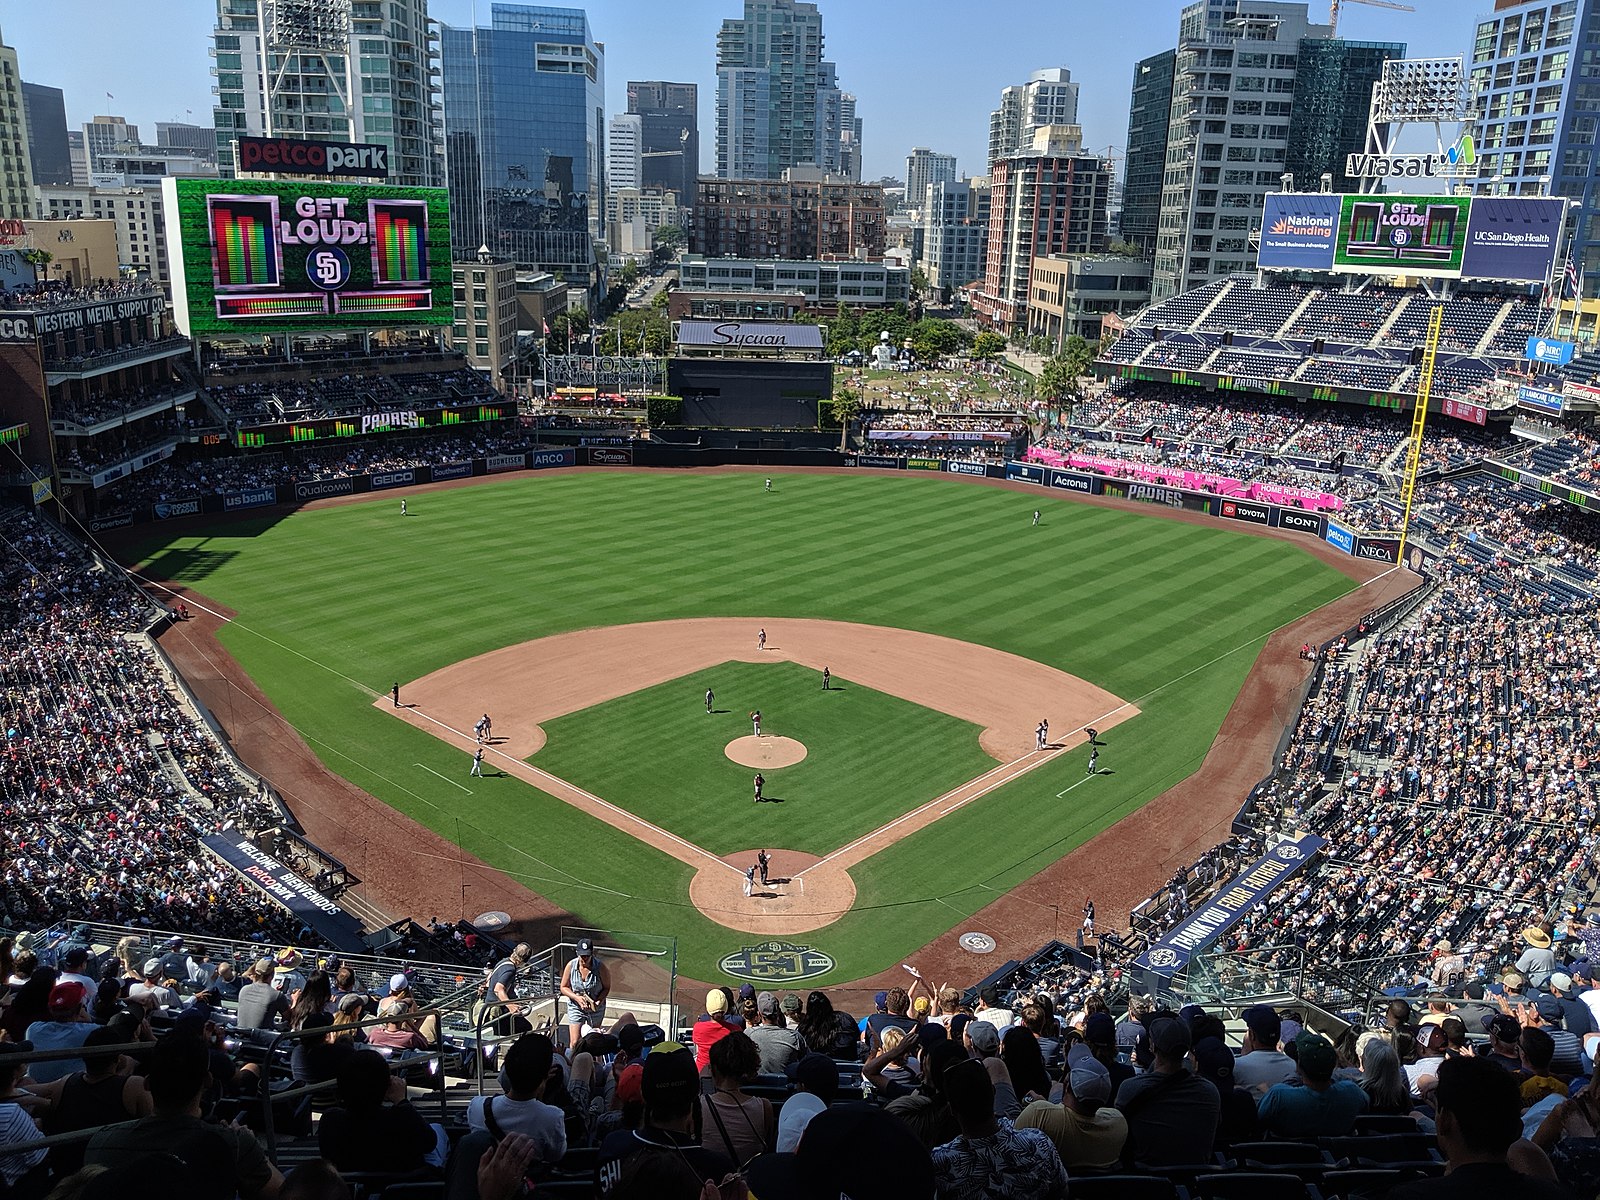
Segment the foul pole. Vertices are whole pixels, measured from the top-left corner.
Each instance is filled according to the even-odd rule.
[[[1402,493],[1403,509],[1397,563],[1403,565],[1412,511],[1414,490],[1420,463],[1420,457],[1442,320],[1443,302],[1436,302],[1430,314],[1423,354],[1410,440],[1406,461]]]

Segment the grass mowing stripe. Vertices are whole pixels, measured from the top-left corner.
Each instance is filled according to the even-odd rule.
[[[568,884],[536,887],[584,921],[664,928],[679,935],[682,970],[706,975],[720,955],[750,940],[701,918],[686,902],[687,870],[670,858],[512,778],[468,798],[407,763],[419,763],[465,782],[466,757],[375,710],[343,674],[375,690],[501,646],[566,630],[674,616],[788,614],[901,626],[984,644],[1077,673],[1128,698],[1194,670],[1181,686],[1155,696],[1102,753],[1116,774],[1096,781],[1091,803],[1068,809],[1054,795],[1083,774],[1077,753],[994,792],[855,868],[864,910],[806,938],[840,959],[839,979],[887,966],[1046,857],[1143,803],[1201,759],[1256,652],[1251,648],[1206,666],[1248,632],[1266,632],[1350,587],[1349,581],[1287,543],[1013,492],[918,479],[785,475],[768,497],[755,476],[548,474],[423,495],[403,523],[388,498],[242,523],[178,537],[152,529],[149,573],[186,583],[239,612],[221,639],[330,767],[513,875],[559,878],[522,856],[522,848],[626,899]],[[926,755],[929,746],[908,734],[906,752]],[[1034,506],[1047,512],[1039,530],[1029,526]],[[1028,830],[1024,839],[994,836],[997,829]]]

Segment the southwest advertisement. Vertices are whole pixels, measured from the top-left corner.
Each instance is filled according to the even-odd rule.
[[[365,184],[294,183],[275,181],[164,179],[163,184],[168,244],[182,249],[174,261],[174,318],[181,331],[191,336],[272,334],[316,329],[445,326],[453,320],[447,191],[441,188],[412,188]]]

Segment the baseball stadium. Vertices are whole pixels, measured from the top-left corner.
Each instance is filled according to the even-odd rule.
[[[316,1156],[319,1103],[288,1048],[323,1025],[250,1025],[243,991],[332,980],[365,1022],[394,1034],[412,1091],[460,1125],[529,1030],[548,1034],[566,1071],[640,1047],[820,1013],[855,1038],[856,1018],[1060,1031],[1133,1059],[1174,1053],[1154,1015],[1181,1011],[1246,1057],[1293,1024],[1361,1070],[1361,1036],[1406,1011],[1520,1000],[1554,1031],[1600,945],[1593,821],[1600,358],[1556,338],[1538,286],[1553,262],[1406,274],[1407,263],[1308,267],[1304,249],[1263,240],[1260,269],[1151,303],[1106,340],[1067,394],[971,353],[972,336],[919,361],[909,332],[841,357],[813,323],[777,322],[714,339],[706,321],[677,321],[667,356],[547,355],[537,385],[481,373],[451,344],[452,268],[438,190],[186,179],[169,188],[174,297],[137,283],[19,289],[7,297],[4,570],[7,732],[4,966],[78,975],[103,962],[146,995],[205,996],[238,1052],[305,1106],[235,1096],[232,1109],[284,1168]],[[1209,1173],[1233,1166],[1338,1196],[1341,1166],[1387,1184],[1444,1170],[1432,1132],[1369,1118],[1367,1150],[1312,1145],[1316,1163],[1140,1152],[1123,1165],[1206,1196]],[[267,253],[279,212],[333,195],[374,224],[372,262]],[[878,1037],[843,1047],[795,1021],[842,1087],[886,1104]],[[574,1142],[538,1194],[595,1195],[593,1146]],[[783,1106],[798,1085],[765,1069],[744,1091]],[[1548,200],[1498,204],[1495,220],[1546,222]],[[1302,217],[1342,198],[1285,194],[1271,200]],[[1567,362],[1536,363],[1534,343],[1565,345]],[[1043,1069],[1091,1089],[1066,1057]]]

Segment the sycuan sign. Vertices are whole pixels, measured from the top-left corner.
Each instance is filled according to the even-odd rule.
[[[820,327],[812,325],[763,322],[713,321],[686,320],[679,323],[677,341],[679,346],[696,349],[821,350],[823,346]]]

